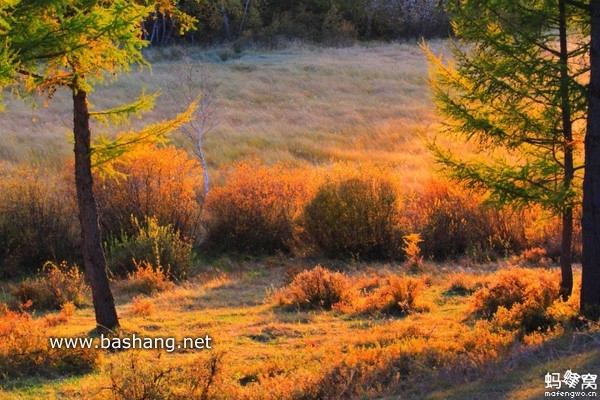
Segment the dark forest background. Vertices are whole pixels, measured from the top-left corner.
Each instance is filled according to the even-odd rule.
[[[154,45],[167,45],[177,43],[213,44],[227,42],[238,44],[260,42],[274,47],[288,40],[298,39],[331,45],[347,45],[359,40],[390,40],[447,36],[451,29],[448,17],[443,9],[443,2],[439,0],[283,0],[276,1],[260,0],[183,0],[177,3],[174,11],[172,7],[157,7],[155,13],[149,17],[144,26],[146,38]],[[195,21],[195,28],[184,33],[180,28],[191,16]]]

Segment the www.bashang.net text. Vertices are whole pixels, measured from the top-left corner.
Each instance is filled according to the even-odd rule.
[[[172,352],[176,350],[197,350],[212,349],[212,338],[208,335],[200,337],[186,337],[179,341],[172,337],[165,338],[159,337],[142,337],[134,334],[130,336],[120,337],[112,337],[101,334],[98,338],[81,337],[50,337],[49,340],[51,349],[69,349],[73,348],[92,349],[109,349],[118,350],[141,349],[163,349],[167,352]]]

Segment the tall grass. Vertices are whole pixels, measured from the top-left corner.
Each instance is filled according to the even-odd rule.
[[[246,50],[239,59],[222,62],[211,57],[212,50],[190,48],[185,50],[194,61],[202,59],[215,87],[216,127],[205,139],[206,156],[213,174],[222,166],[255,156],[268,164],[277,161],[297,163],[323,164],[341,160],[356,162],[371,160],[395,164],[412,173],[410,181],[419,180],[422,174],[430,175],[430,166],[421,137],[428,134],[435,120],[426,82],[427,69],[424,56],[415,43],[369,45],[332,49],[298,44],[273,52]],[[69,128],[71,124],[69,93],[57,92],[48,106],[32,111],[17,101],[9,101],[0,132],[5,139],[0,148],[0,158],[16,163],[58,164],[70,155]],[[132,119],[132,127],[170,117],[177,113],[183,100],[179,95],[181,90],[174,65],[177,61],[163,60],[154,64],[151,72],[133,72],[107,87],[97,88],[91,99],[96,110],[115,106],[132,99],[143,89],[162,92],[152,113],[143,115],[143,120]],[[106,127],[94,127],[95,132],[107,131]],[[441,42],[432,46],[443,50],[445,45]]]

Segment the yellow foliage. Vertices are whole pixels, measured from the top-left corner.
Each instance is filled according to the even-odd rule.
[[[150,295],[159,292],[173,288],[174,284],[168,279],[168,271],[166,271],[160,266],[153,266],[151,263],[143,261],[138,263],[134,260],[136,268],[132,273],[129,273],[127,279],[119,283],[119,289],[125,292],[132,292]]]
[[[132,306],[131,310],[133,314],[141,316],[150,316],[153,312],[153,304],[151,300],[143,297],[137,296],[132,297]]]
[[[22,311],[17,312],[9,310],[5,307],[0,307],[0,335],[3,339],[0,344],[0,380],[10,377],[35,376],[46,376],[53,377],[57,374],[80,374],[89,372],[97,367],[99,354],[95,349],[75,348],[51,348],[45,326],[52,326],[56,323],[62,323],[70,318],[74,310],[72,303],[66,303],[58,318],[34,320],[29,314]]]
[[[118,175],[98,177],[97,200],[101,216],[101,223],[107,234],[119,235],[122,230],[130,233],[135,230],[131,223],[131,215],[141,221],[146,217],[156,217],[160,225],[170,225],[187,237],[193,237],[197,232],[202,202],[202,168],[197,160],[188,156],[186,152],[172,146],[162,147],[154,145],[143,145],[138,147],[110,163]]]
[[[226,174],[225,185],[212,189],[206,203],[208,236],[207,244],[210,248],[238,252],[264,253],[285,252],[289,251],[295,246],[296,232],[295,223],[304,205],[313,194],[317,176],[304,168],[291,168],[283,164],[276,164],[272,166],[266,166],[255,160],[238,163]]]

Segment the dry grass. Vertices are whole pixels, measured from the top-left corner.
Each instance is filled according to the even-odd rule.
[[[361,298],[372,302],[355,302],[355,313],[344,310],[282,310],[265,303],[268,287],[282,288],[286,265],[270,267],[260,263],[235,263],[236,273],[205,268],[206,272],[181,285],[147,298],[120,298],[118,308],[122,318],[121,338],[129,336],[174,338],[211,336],[213,347],[209,350],[177,350],[171,353],[145,350],[112,353],[99,349],[101,366],[97,371],[80,378],[54,382],[31,380],[25,386],[6,380],[3,398],[61,397],[91,399],[128,397],[139,388],[183,399],[191,393],[206,398],[268,399],[371,398],[388,395],[392,398],[452,397],[451,387],[460,386],[456,393],[468,392],[476,384],[478,394],[497,398],[496,390],[519,393],[519,386],[511,374],[518,372],[530,374],[534,381],[527,387],[544,386],[543,373],[536,378],[534,371],[557,357],[570,357],[577,360],[598,349],[600,342],[597,327],[584,334],[572,331],[568,322],[571,310],[551,305],[553,318],[562,321],[547,331],[536,331],[518,340],[517,329],[498,329],[496,322],[483,319],[466,323],[476,296],[471,292],[484,285],[501,284],[501,276],[483,269],[473,272],[438,272],[417,278],[397,278],[400,266],[360,266],[357,277],[349,270],[346,279],[361,290]],[[61,336],[85,335],[94,324],[91,308],[74,311],[68,324],[48,324],[44,335]],[[417,312],[386,312],[392,304],[422,303]],[[202,384],[188,387],[193,378]],[[181,382],[179,386],[169,385],[169,380]],[[484,384],[493,378],[497,385]]]
[[[205,140],[206,155],[213,174],[221,167],[246,158],[258,158],[268,163],[276,161],[297,163],[324,164],[341,160],[354,162],[373,161],[389,163],[401,167],[405,173],[407,183],[412,183],[431,173],[429,157],[421,139],[433,129],[435,118],[426,83],[427,68],[424,56],[416,44],[382,44],[336,49],[295,46],[275,52],[247,51],[238,59],[225,62],[205,61],[206,70],[211,82],[216,86],[215,99],[217,125]],[[57,165],[70,156],[71,146],[67,139],[71,122],[69,93],[58,92],[48,106],[33,111],[18,101],[9,101],[0,132],[4,139],[0,149],[0,158],[15,163]],[[144,123],[171,117],[183,106],[176,72],[180,64],[164,60],[154,64],[151,71],[133,72],[108,87],[99,87],[90,97],[97,109],[118,105],[131,99],[145,87],[150,92],[158,90],[162,92],[154,111],[144,116]],[[190,48],[189,52],[193,60],[210,59],[210,51]],[[432,45],[442,51],[445,47],[441,42]],[[140,126],[143,121],[133,120],[133,126]],[[111,130],[100,126],[95,132]]]

